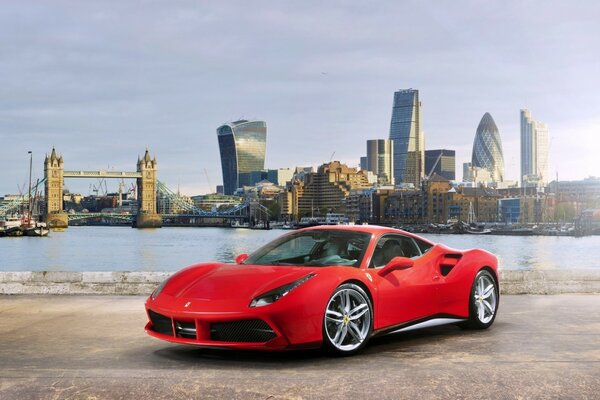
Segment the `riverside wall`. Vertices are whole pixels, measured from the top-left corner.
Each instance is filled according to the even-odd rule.
[[[0,294],[9,295],[55,294],[62,295],[149,295],[157,285],[172,274],[172,272],[103,272],[28,271],[20,272],[0,272]],[[529,294],[600,293],[600,270],[562,270],[522,271],[510,270],[501,272],[500,281],[501,294]]]

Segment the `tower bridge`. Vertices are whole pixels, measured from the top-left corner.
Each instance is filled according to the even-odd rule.
[[[49,227],[67,228],[69,216],[63,209],[63,190],[65,178],[111,178],[120,179],[129,178],[137,180],[138,200],[138,213],[135,219],[134,225],[139,228],[156,227],[162,226],[162,217],[157,212],[156,202],[157,196],[157,165],[156,158],[151,158],[147,148],[143,158],[138,158],[136,172],[116,171],[88,171],[64,170],[64,161],[62,155],[58,155],[53,147],[51,154],[44,159],[45,196],[46,202],[46,214],[44,219]]]
[[[260,204],[251,204],[247,202],[232,204],[230,208],[210,211],[201,209],[188,202],[157,179],[157,163],[156,158],[151,158],[147,148],[143,158],[138,158],[136,171],[111,171],[101,170],[95,171],[73,170],[65,170],[63,156],[57,154],[54,147],[51,154],[46,156],[44,163],[44,178],[39,184],[44,183],[45,189],[46,213],[43,218],[49,227],[67,228],[69,220],[77,220],[95,218],[126,220],[131,220],[133,226],[140,228],[157,227],[162,226],[163,217],[168,221],[194,221],[200,219],[213,219],[217,218],[228,220],[250,219],[250,215],[257,212],[261,215],[268,216],[269,210]],[[136,179],[137,185],[138,215],[108,213],[66,213],[63,206],[63,190],[65,178],[91,178]],[[159,195],[178,208],[179,213],[162,215],[158,212],[157,203]],[[0,209],[0,214],[8,212],[8,207],[7,210]]]

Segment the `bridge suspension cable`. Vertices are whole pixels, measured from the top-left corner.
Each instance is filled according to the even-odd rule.
[[[158,198],[161,199],[161,197],[175,206],[181,211],[177,214],[186,214],[191,216],[208,217],[218,218],[221,217],[225,218],[229,217],[240,216],[245,213],[248,213],[251,205],[249,202],[243,202],[226,209],[211,211],[207,211],[197,207],[188,201],[182,196],[168,188],[163,182],[157,180],[157,191],[159,194]],[[264,206],[258,203],[257,207],[267,215],[270,215],[269,210]]]

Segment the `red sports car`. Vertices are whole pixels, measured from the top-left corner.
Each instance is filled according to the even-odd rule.
[[[478,249],[458,251],[397,229],[374,226],[322,226],[300,230],[284,235],[252,253],[238,256],[235,264],[213,262],[194,265],[177,272],[159,286],[145,302],[149,320],[145,331],[152,336],[172,342],[209,347],[276,350],[324,346],[335,353],[352,354],[363,348],[372,336],[438,324],[457,323],[467,328],[486,329],[494,322],[499,302],[497,259],[493,254]]]

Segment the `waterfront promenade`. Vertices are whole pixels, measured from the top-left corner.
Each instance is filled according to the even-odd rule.
[[[543,296],[502,296],[498,317],[491,329],[484,331],[463,331],[453,325],[377,338],[358,357],[330,358],[317,351],[289,353],[264,353],[206,350],[166,343],[148,337],[143,330],[146,319],[142,296],[0,296],[0,398],[4,400],[19,399],[159,399],[174,398],[197,399],[396,399],[407,398],[446,399],[450,398],[473,399],[596,399],[600,388],[600,295],[565,295]]]

